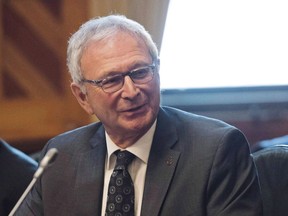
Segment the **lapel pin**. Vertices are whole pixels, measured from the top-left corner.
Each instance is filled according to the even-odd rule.
[[[170,157],[166,160],[166,164],[169,166],[171,166],[172,165],[174,161],[173,162],[173,157],[172,156],[168,156]]]

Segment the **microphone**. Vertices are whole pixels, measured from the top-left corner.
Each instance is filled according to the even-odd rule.
[[[43,173],[48,166],[55,161],[56,158],[58,154],[58,150],[56,148],[52,148],[48,150],[48,151],[41,161],[38,168],[34,174],[32,181],[30,183],[18,201],[8,216],[13,216],[23,201],[24,199],[32,188],[37,180]]]

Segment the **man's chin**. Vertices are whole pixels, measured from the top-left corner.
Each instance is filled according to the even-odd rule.
[[[135,119],[132,121],[127,122],[127,124],[125,124],[125,129],[126,127],[127,131],[131,131],[132,133],[132,131],[137,132],[139,131],[141,133],[142,131],[146,131],[152,126],[153,122],[153,121],[145,119],[139,119],[135,120]]]

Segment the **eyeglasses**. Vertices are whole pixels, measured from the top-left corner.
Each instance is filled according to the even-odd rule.
[[[138,84],[144,84],[150,82],[153,78],[155,70],[155,65],[153,64],[154,65],[150,65],[138,68],[135,69],[124,73],[106,77],[106,78],[99,80],[93,80],[83,79],[80,81],[84,82],[89,83],[95,86],[100,87],[102,88],[104,92],[108,93],[112,93],[117,91],[121,89],[122,88],[124,84],[124,80],[125,76],[129,76],[133,82],[133,83]]]

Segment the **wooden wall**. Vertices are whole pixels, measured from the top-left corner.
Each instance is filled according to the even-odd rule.
[[[91,117],[84,113],[71,94],[69,86],[69,77],[66,66],[66,46],[69,35],[77,29],[81,23],[94,16],[101,16],[113,13],[123,14],[142,23],[146,27],[160,47],[169,0],[163,0],[68,0],[1,0],[0,7],[0,121],[0,137],[20,149],[28,153],[40,150],[49,138],[63,132],[91,122]]]

